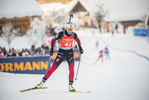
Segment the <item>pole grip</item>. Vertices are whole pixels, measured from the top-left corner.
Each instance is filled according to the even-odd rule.
[[[73,18],[73,14],[70,14],[69,21],[70,22],[71,22],[71,18]]]

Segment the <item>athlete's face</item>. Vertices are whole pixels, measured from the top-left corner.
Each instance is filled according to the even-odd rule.
[[[73,31],[73,28],[67,28],[68,35],[69,33],[70,35]]]

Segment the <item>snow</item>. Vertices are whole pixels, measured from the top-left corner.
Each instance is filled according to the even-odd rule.
[[[19,17],[23,17],[38,16],[42,16],[43,14],[43,12],[39,6],[39,5],[36,0],[19,0],[19,3],[18,0],[0,0],[0,18],[10,18]]]
[[[149,10],[149,0],[99,0],[101,1],[97,0],[79,0],[86,4],[89,9],[88,11],[90,12],[90,16],[93,16],[96,9],[96,7],[99,3],[103,4],[103,9],[104,7],[105,12],[107,12],[106,16],[105,21],[111,22],[112,21],[125,21],[140,20],[146,15]]]
[[[78,75],[77,79],[74,83],[75,90],[85,91],[89,91],[91,92],[86,94],[84,93],[67,93],[64,91],[68,91],[68,73],[69,75],[68,64],[64,61],[59,67],[46,82],[44,86],[47,86],[48,88],[44,90],[40,90],[21,93],[19,90],[27,88],[34,86],[39,83],[44,75],[24,74],[16,74],[0,72],[0,77],[0,100],[42,100],[40,99],[49,100],[89,100],[149,100],[149,86],[148,88],[149,80],[149,60],[146,59],[126,50],[132,50],[142,55],[149,57],[148,49],[149,51],[149,45],[144,37],[134,37],[132,33],[128,33],[124,34],[120,33],[119,34],[115,33],[113,37],[111,33],[100,34],[98,29],[82,29],[76,31],[81,41],[83,49],[84,49],[84,53],[81,57],[81,61]],[[96,41],[99,41],[99,50],[105,48],[103,47],[108,46],[110,50],[110,60],[104,60],[102,64],[100,60],[95,64],[94,64],[99,54],[95,48],[94,50]],[[75,64],[75,74],[78,66],[78,61]],[[24,39],[19,39],[23,43]],[[16,46],[18,45],[16,41]],[[91,32],[94,31],[94,34]],[[24,46],[25,48],[25,43]]]
[[[59,3],[48,3],[46,4],[40,4],[41,9],[45,12],[43,13],[47,13],[49,11],[54,11],[52,10],[57,11],[63,9],[66,5]]]
[[[149,9],[149,5],[148,7],[149,1],[147,0],[128,0],[124,1],[120,2],[122,1],[113,2],[115,3],[107,2],[105,0],[105,7],[108,11],[109,15],[107,16],[105,20],[108,21],[126,21],[137,20],[141,20],[147,13]]]

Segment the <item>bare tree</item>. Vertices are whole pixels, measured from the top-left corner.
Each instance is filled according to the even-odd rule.
[[[66,18],[67,15],[66,12],[65,12],[62,10],[58,11],[54,10],[50,11],[46,14],[46,15],[44,19],[44,22],[48,24],[50,23],[50,25],[55,26],[61,27],[62,28],[64,24],[65,24],[67,19]]]
[[[44,22],[48,24],[50,23],[50,25],[60,27],[58,28],[63,28],[66,23],[67,21],[68,23],[69,18],[69,14],[68,14],[63,10],[55,11],[57,10],[51,10],[53,11],[49,11],[46,15],[44,19]],[[73,19],[72,20],[73,23],[76,29],[77,28],[80,26],[80,22],[79,18],[74,15]]]
[[[9,22],[7,22],[2,28],[3,33],[2,36],[2,37],[7,39],[6,40],[8,43],[9,48],[10,46],[11,41],[12,43],[13,37],[19,32],[13,32],[14,30],[13,29],[13,25]],[[16,29],[15,31],[17,31]]]
[[[42,41],[44,44],[44,39],[45,33],[44,35],[45,32],[44,27],[45,29],[45,24],[43,23],[41,19],[37,18],[32,18],[30,21],[30,26],[31,28],[27,31],[26,35],[29,36],[31,41],[30,40],[30,44],[35,45],[40,41]]]
[[[100,33],[102,32],[102,28],[101,30],[102,25],[102,21],[103,21],[105,16],[107,12],[103,9],[104,4],[100,2],[99,2],[96,7],[96,10],[94,14],[95,19],[97,20],[98,26]]]

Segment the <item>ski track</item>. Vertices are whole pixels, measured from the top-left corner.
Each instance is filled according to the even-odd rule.
[[[149,58],[147,56],[143,55],[140,54],[135,51],[126,49],[122,49],[114,47],[105,41],[104,39],[100,38],[98,39],[100,40],[106,45],[112,49],[119,51],[126,52],[134,53],[135,54],[140,57],[142,57],[149,61]]]
[[[144,59],[144,57],[139,56],[130,51],[139,52],[134,50],[138,49],[134,45],[133,50],[129,50],[125,51],[124,49],[119,49],[120,47],[114,45],[111,43],[115,43],[115,39],[117,39],[119,45],[121,45],[117,37],[113,38],[109,35],[98,35],[92,36],[92,30],[84,30],[79,33],[86,33],[84,34],[79,34],[80,39],[85,53],[81,56],[81,60],[77,79],[74,83],[75,89],[79,91],[90,91],[90,93],[67,93],[64,91],[68,91],[68,77],[69,73],[68,66],[67,62],[63,62],[58,68],[46,82],[44,86],[49,88],[42,90],[36,90],[22,93],[18,91],[20,90],[32,87],[39,83],[44,75],[24,74],[17,74],[0,72],[0,100],[149,100],[149,86],[148,88],[149,80],[149,64],[148,60]],[[99,51],[94,49],[95,47],[96,40],[100,41],[99,50],[104,47],[108,45],[110,48],[110,60],[106,60],[105,57],[102,64],[100,60],[95,64],[93,64],[98,57]],[[78,62],[75,62],[75,75],[78,67]],[[140,45],[141,48],[145,49],[149,47],[143,45]],[[130,46],[130,44],[125,43],[123,44],[125,47]],[[118,36],[123,39],[128,36]],[[138,40],[133,40],[137,43],[138,43]],[[130,39],[134,38],[132,36]],[[106,40],[110,40],[110,42]],[[123,52],[116,52],[121,51]],[[96,32],[97,33],[98,29]]]

